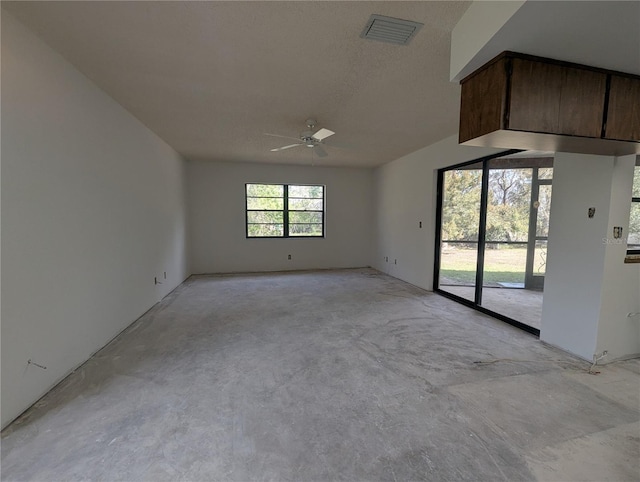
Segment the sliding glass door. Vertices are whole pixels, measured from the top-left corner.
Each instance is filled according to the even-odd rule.
[[[438,223],[434,288],[450,297],[496,316],[531,332],[539,334],[544,276],[546,268],[546,248],[550,207],[553,158],[547,153],[509,151],[505,153],[440,170],[438,180]]]

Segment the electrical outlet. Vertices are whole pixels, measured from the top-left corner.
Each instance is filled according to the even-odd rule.
[[[397,259],[394,259],[394,264],[398,265],[397,264]]]
[[[420,220],[419,224],[419,228],[422,228],[422,223]]]
[[[288,255],[288,260],[291,260],[292,258],[291,254]]]

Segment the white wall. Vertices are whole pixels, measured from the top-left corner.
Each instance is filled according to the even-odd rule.
[[[635,154],[615,159],[613,168],[610,210],[606,237],[607,243],[604,263],[602,299],[596,353],[601,353],[605,350],[609,352],[608,361],[640,354],[640,316],[628,317],[629,313],[640,313],[640,264],[623,264],[626,251],[626,240],[629,229],[629,201],[632,192],[633,176],[636,159]],[[613,226],[623,227],[623,239],[612,239]]]
[[[609,353],[607,361],[640,353],[640,335],[637,319],[626,318],[627,313],[638,311],[638,301],[640,297],[639,265],[624,265],[626,246],[613,240],[613,226],[621,226],[628,232],[630,200],[635,156],[620,158],[563,153],[557,153],[554,162],[553,192],[549,233],[547,267],[540,339],[589,360],[606,349]],[[591,219],[586,215],[589,207],[596,207],[595,216]]]
[[[605,249],[603,238],[607,236],[613,163],[613,157],[563,153],[557,153],[554,160],[553,190],[549,231],[547,266],[541,328],[541,340],[562,348],[586,359],[591,359],[596,349],[597,331],[600,309]],[[587,214],[589,206],[597,208],[594,217],[590,219]]]
[[[372,266],[381,271],[425,289],[429,290],[433,289],[433,275],[435,240],[435,221],[437,190],[437,169],[492,154],[503,150],[458,145],[457,134],[376,169],[374,177],[375,193],[375,241]],[[421,221],[423,228],[418,228]]]
[[[458,81],[473,72],[497,54],[479,55],[491,40],[525,3],[525,0],[493,1],[482,0],[473,2],[451,32],[450,80]]]
[[[188,207],[190,231],[190,267],[192,273],[212,273],[359,267],[370,266],[372,237],[372,169],[333,168],[313,166],[271,165],[255,163],[236,163],[188,161]],[[245,224],[245,183],[292,183],[325,185],[326,209],[325,238],[283,239],[247,239]],[[293,256],[291,260],[286,259],[289,253]]]
[[[9,422],[186,278],[186,223],[184,162],[173,150],[3,10],[2,15],[2,175],[1,179],[2,211],[2,426]],[[168,279],[156,287],[153,279],[166,271]],[[26,364],[29,359],[48,367],[44,370]]]

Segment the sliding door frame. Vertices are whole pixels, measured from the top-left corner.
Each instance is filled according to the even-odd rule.
[[[525,288],[535,290],[543,290],[544,286],[544,276],[536,276],[534,272],[535,268],[534,263],[535,257],[536,243],[540,241],[548,242],[548,236],[540,236],[537,234],[539,209],[540,189],[543,186],[552,186],[553,179],[539,179],[539,173],[540,167],[533,167],[532,190],[530,214],[529,227],[529,237],[527,247],[527,263],[525,275]]]
[[[435,292],[469,307],[498,319],[539,337],[540,330],[509,317],[493,311],[481,306],[484,272],[484,257],[486,245],[486,221],[488,205],[489,171],[490,167],[489,162],[493,159],[518,153],[523,151],[518,149],[512,149],[498,153],[439,169],[437,173],[436,231],[434,262],[434,269],[433,288]],[[442,218],[444,179],[445,172],[482,162],[482,172],[479,227],[477,249],[477,257],[474,300],[472,301],[439,288],[442,241]]]

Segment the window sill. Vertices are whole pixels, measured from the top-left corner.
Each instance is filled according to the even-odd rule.
[[[626,255],[625,260],[625,264],[636,263],[640,263],[640,254],[632,254],[630,255]]]

